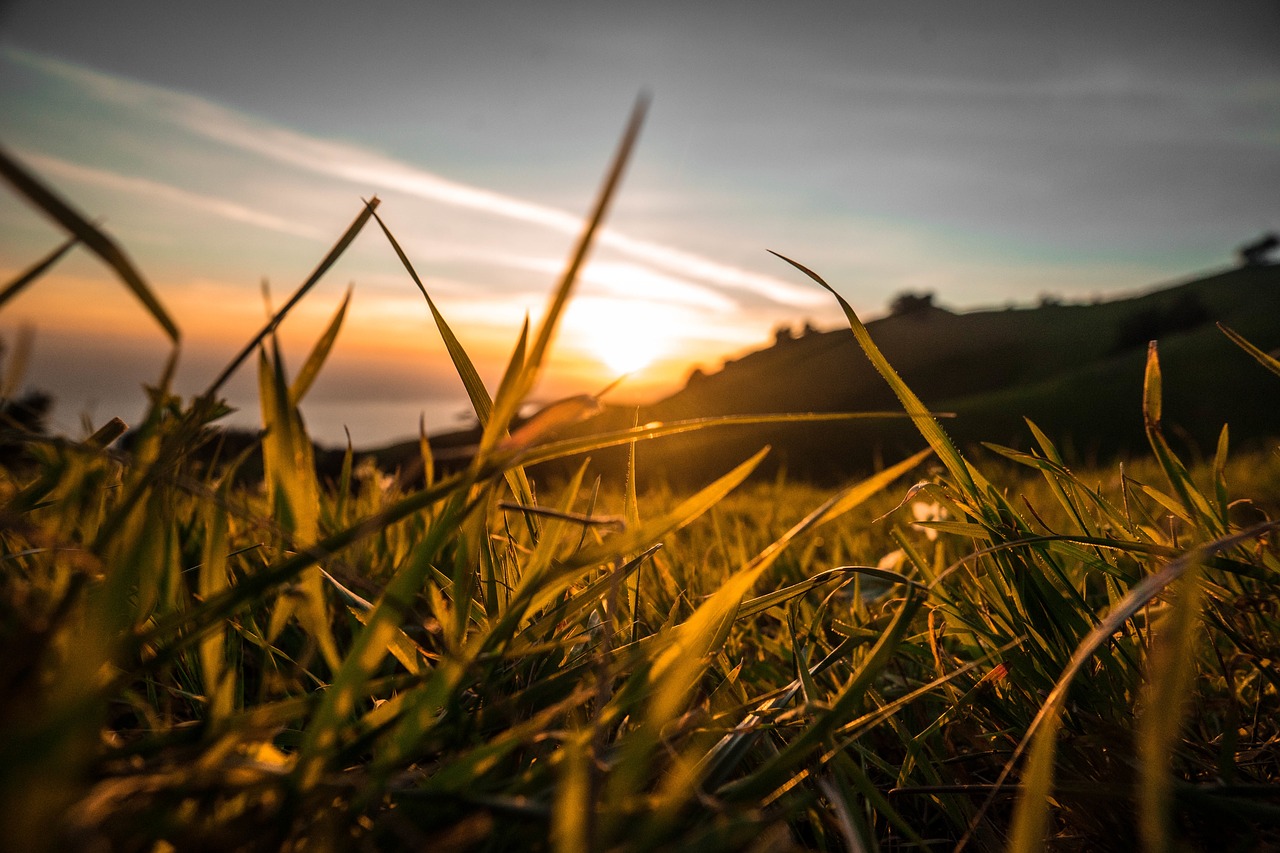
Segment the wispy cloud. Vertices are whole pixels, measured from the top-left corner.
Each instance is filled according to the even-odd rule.
[[[197,134],[301,168],[366,187],[407,194],[440,203],[548,228],[561,233],[576,234],[583,228],[582,218],[557,209],[451,181],[418,168],[352,145],[320,140],[278,127],[267,126],[228,111],[200,109],[180,116],[186,128]],[[816,305],[827,303],[823,296],[780,279],[746,270],[669,246],[628,236],[607,228],[599,237],[600,244],[665,270],[726,288],[739,288],[783,304]]]
[[[3,54],[8,60],[68,82],[101,100],[142,111],[151,117],[160,118],[198,136],[310,172],[357,185],[360,189],[403,194],[504,219],[526,223],[566,234],[578,234],[584,225],[581,218],[565,211],[454,181],[356,145],[315,138],[248,116],[191,95],[108,75],[25,51],[5,47]],[[689,251],[605,229],[598,244],[684,280],[696,280],[729,292],[749,292],[783,305],[802,307],[825,305],[828,301],[817,290],[721,262]],[[222,214],[238,218],[260,214],[233,205],[221,208]],[[135,191],[156,191],[160,185],[146,188],[144,179],[126,179]],[[184,191],[172,188],[174,201],[182,199]]]
[[[677,276],[668,275],[641,264],[624,261],[592,261],[580,272],[582,281],[600,291],[614,296],[640,298],[653,302],[672,304],[714,311],[730,311],[738,307],[734,301],[719,291]],[[563,270],[563,261],[550,258],[525,258],[501,255],[496,262],[553,276]]]
[[[156,201],[175,204],[223,218],[309,239],[322,240],[327,236],[317,229],[292,221],[260,212],[228,200],[193,192],[153,180],[80,165],[58,158],[18,148],[15,153],[26,163],[44,173],[91,185],[134,194]]]

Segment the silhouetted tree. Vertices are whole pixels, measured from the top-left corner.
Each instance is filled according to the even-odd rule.
[[[1262,235],[1259,239],[1241,246],[1236,250],[1241,266],[1255,266],[1267,264],[1271,261],[1269,257],[1280,245],[1280,239],[1274,231]]]
[[[903,316],[926,312],[933,307],[934,293],[930,292],[915,293],[911,292],[904,292],[895,296],[892,300],[889,307],[892,316]]]

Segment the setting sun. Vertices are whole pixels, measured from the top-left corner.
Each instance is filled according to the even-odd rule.
[[[591,351],[605,367],[618,374],[628,374],[637,372],[649,366],[662,354],[664,347],[662,343],[653,332],[642,327],[622,325],[607,334],[602,334],[586,342]]]
[[[674,322],[682,313],[679,308],[640,300],[585,296],[571,307],[566,318],[566,328],[585,356],[596,361],[614,376],[636,373],[645,369],[677,347]]]

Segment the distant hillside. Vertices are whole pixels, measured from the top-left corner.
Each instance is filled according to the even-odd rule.
[[[1223,423],[1230,423],[1233,442],[1256,441],[1280,431],[1280,382],[1265,372],[1221,334],[1214,322],[1224,322],[1267,351],[1280,347],[1280,265],[1252,265],[1228,270],[1130,298],[1094,304],[1049,304],[1034,308],[954,313],[924,303],[905,313],[869,322],[868,331],[912,389],[935,411],[957,413],[943,425],[961,443],[986,441],[1027,447],[1030,436],[1022,418],[1029,417],[1080,461],[1103,460],[1143,444],[1141,405],[1143,367],[1148,340],[1158,339],[1164,377],[1166,422],[1171,432],[1210,452]],[[845,329],[780,338],[775,345],[732,361],[708,376],[697,371],[683,390],[639,411],[640,422],[745,413],[899,410],[898,402]],[[637,459],[642,474],[677,481],[701,479],[729,467],[765,443],[774,446],[773,465],[784,465],[791,476],[835,481],[923,446],[909,422],[898,420],[722,429],[640,444]],[[597,431],[630,426],[635,409],[611,408],[574,431]],[[597,464],[621,465],[621,453],[597,453]],[[381,458],[390,462],[396,453],[390,448]]]

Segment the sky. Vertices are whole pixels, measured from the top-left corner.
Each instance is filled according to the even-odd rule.
[[[538,399],[597,391],[627,373],[607,401],[646,401],[675,389],[695,366],[714,371],[725,358],[768,344],[778,326],[839,328],[842,316],[830,297],[767,251],[782,252],[821,273],[867,318],[881,314],[895,293],[928,291],[953,310],[1116,297],[1232,264],[1235,247],[1280,226],[1280,3],[1266,2],[833,2],[310,2],[0,1],[0,145],[124,246],[184,332],[176,390],[197,393],[306,277],[370,196],[492,388],[527,315],[536,323],[589,209],[635,98],[647,91],[653,103],[622,189],[566,318]],[[377,228],[368,228],[280,330],[289,364],[297,368],[350,287],[354,294],[339,342],[302,408],[313,436],[325,443],[373,444],[465,423],[467,404],[424,301]],[[36,330],[25,381],[58,397],[54,428],[74,434],[117,415],[135,421],[169,351],[162,331],[100,262],[80,250],[0,311],[0,335],[12,352],[22,326]],[[0,280],[8,281],[53,248],[64,235],[6,186],[0,186]],[[253,369],[244,369],[226,389],[240,425],[257,423]]]

